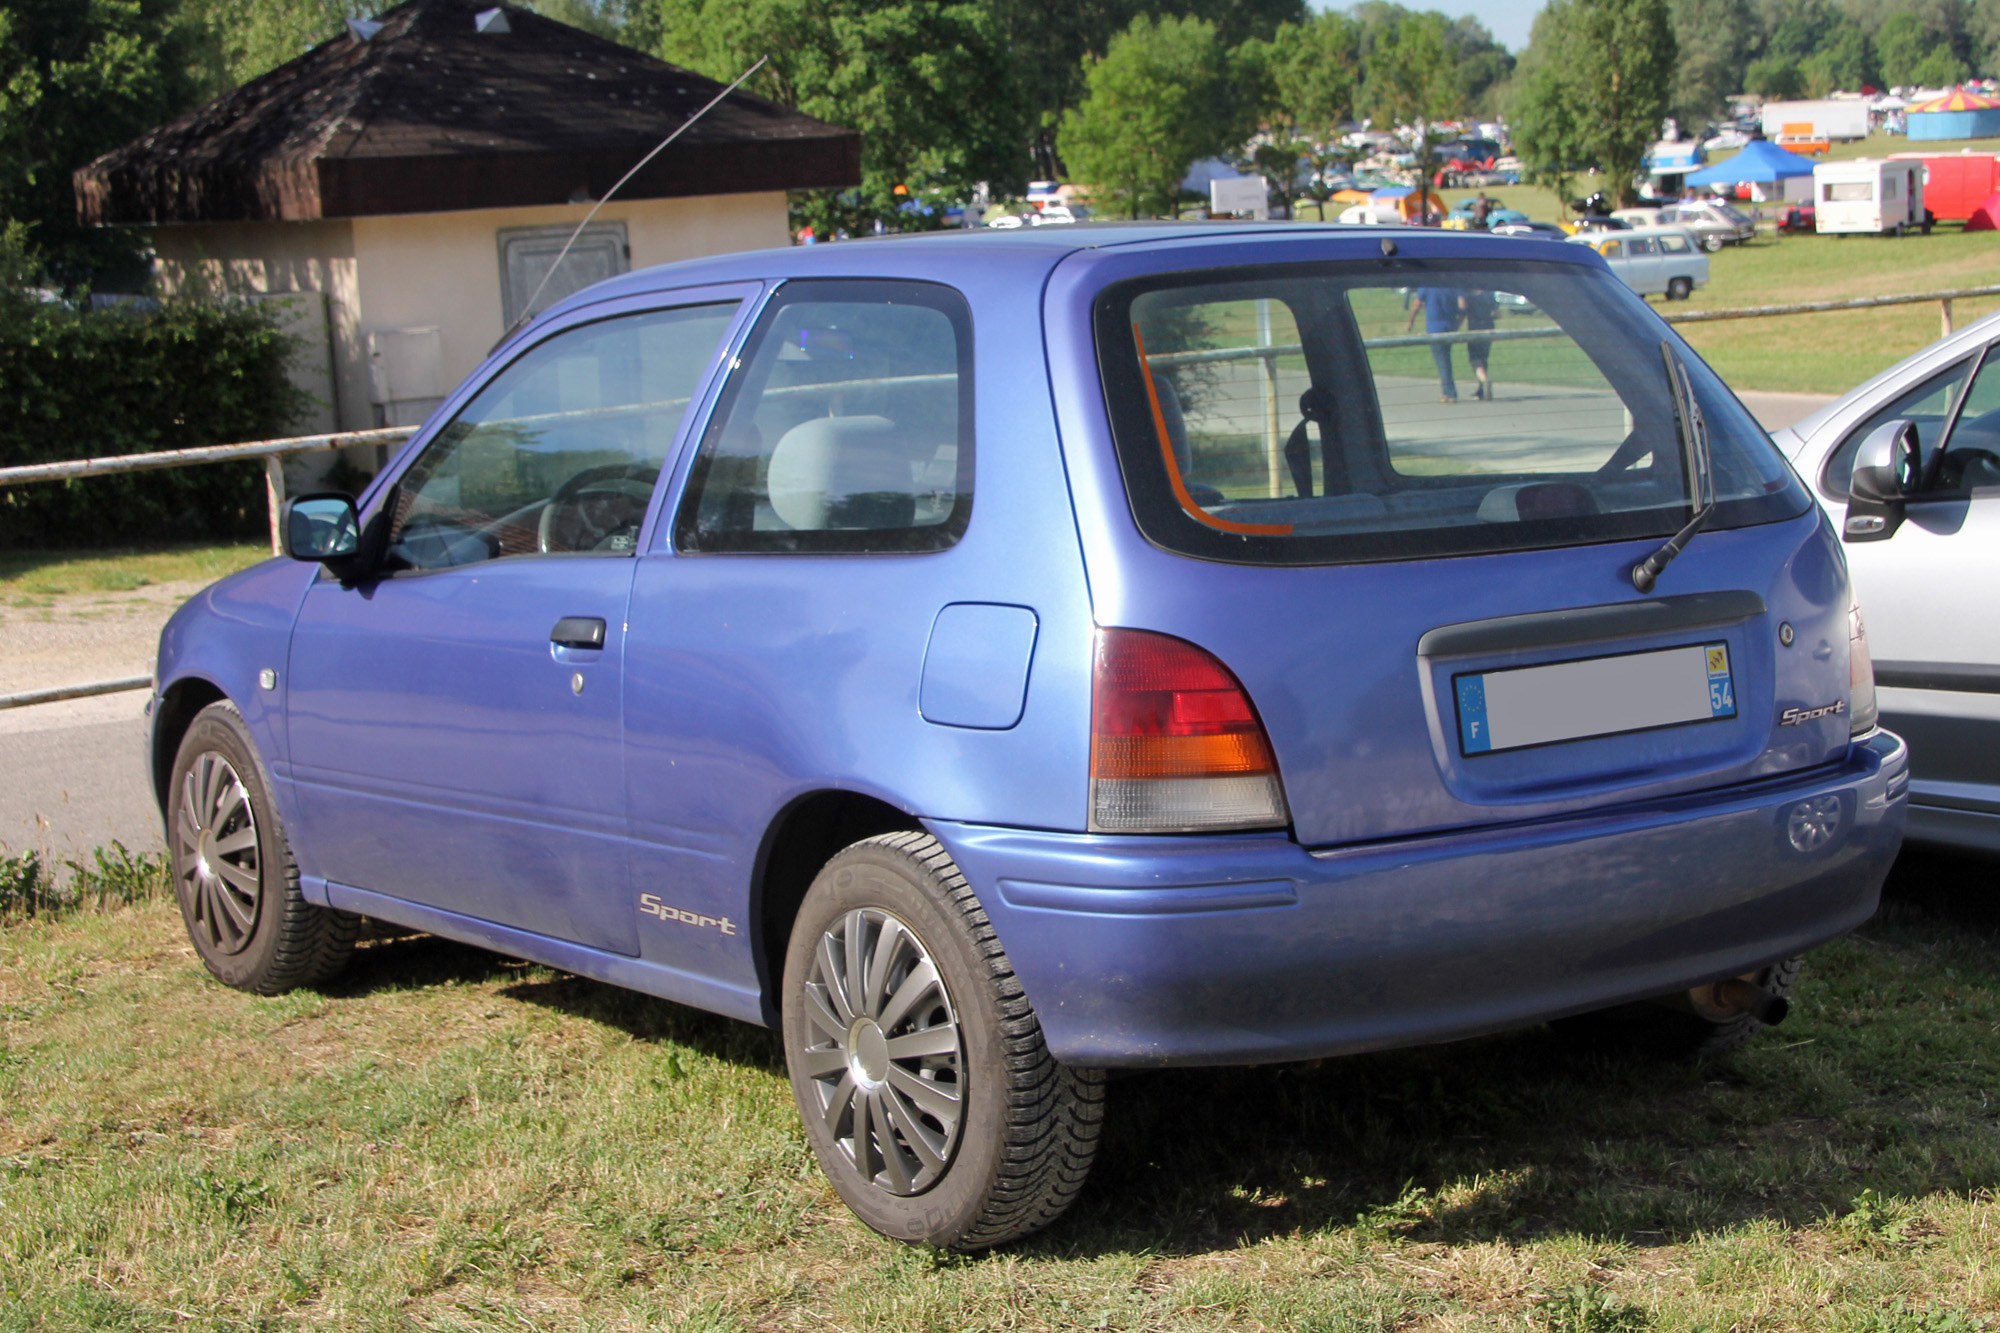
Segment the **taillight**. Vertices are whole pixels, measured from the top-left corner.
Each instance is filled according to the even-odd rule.
[[[1879,712],[1876,696],[1875,677],[1860,606],[1852,605],[1850,609],[1850,688],[1849,707],[1851,735],[1857,735],[1875,728],[1878,723]]]
[[[1168,832],[1282,827],[1290,820],[1271,746],[1249,698],[1231,672],[1210,654],[1182,640],[1144,631],[1109,629],[1099,631],[1094,672],[1090,828],[1105,832]]]

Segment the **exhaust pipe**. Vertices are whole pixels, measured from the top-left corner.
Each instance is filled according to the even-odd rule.
[[[1784,997],[1770,992],[1750,981],[1740,978],[1731,978],[1711,984],[1707,989],[1715,1006],[1734,1014],[1748,1014],[1766,1026],[1778,1026],[1789,1013],[1789,1001]]]

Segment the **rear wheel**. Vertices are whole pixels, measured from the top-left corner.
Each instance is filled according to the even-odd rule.
[[[906,831],[857,842],[829,860],[809,889],[793,928],[783,980],[783,1035],[791,1081],[809,1141],[836,1191],[864,1223],[893,1238],[958,1250],[979,1250],[1024,1236],[1055,1221],[1080,1192],[1096,1150],[1103,1113],[1103,1074],[1061,1066],[1050,1057],[1035,1015],[975,894],[943,848],[927,834]]]
[[[269,996],[330,978],[346,966],[360,925],[360,917],[311,905],[300,894],[298,871],[270,796],[269,784],[246,727],[233,704],[218,701],[198,714],[181,742],[172,769],[167,812],[171,869],[186,928],[199,957],[217,978],[232,987]]]
[[[1692,289],[1692,283],[1690,279],[1685,277],[1677,277],[1670,280],[1667,288],[1666,295],[1668,300],[1685,300],[1690,297]]]
[[[1693,1062],[1708,1062],[1735,1051],[1768,1026],[1750,1013],[1735,1011],[1717,1002],[1713,986],[1701,986],[1687,992],[1586,1014],[1558,1022],[1557,1029],[1594,1044],[1631,1050],[1656,1057]],[[1803,960],[1795,956],[1740,977],[1781,1000],[1792,994]]]
[[[1718,235],[1711,234],[1703,238],[1701,242],[1704,250],[1710,253],[1718,253],[1723,246],[1723,239]]]

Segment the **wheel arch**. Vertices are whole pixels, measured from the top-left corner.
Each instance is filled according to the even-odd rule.
[[[792,926],[808,888],[821,867],[839,851],[857,841],[884,833],[922,829],[916,816],[874,796],[851,791],[819,790],[796,797],[772,820],[759,849],[749,902],[753,936],[753,954],[766,1021],[775,1029],[780,1021],[779,993]]]
[[[175,681],[161,692],[151,729],[150,769],[155,797],[164,819],[173,762],[183,737],[201,711],[214,703],[227,699],[227,694],[211,680],[198,676],[187,676]]]

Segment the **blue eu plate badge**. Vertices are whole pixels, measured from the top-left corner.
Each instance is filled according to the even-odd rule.
[[[1462,753],[1467,756],[1735,717],[1737,712],[1728,643],[1714,642],[1454,676],[1453,682]]]

